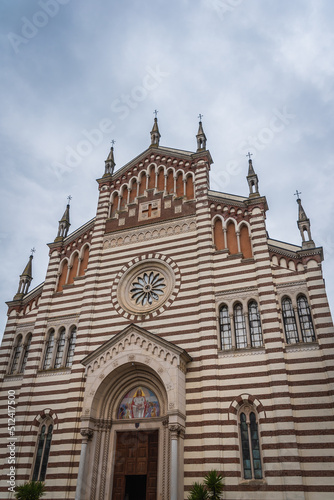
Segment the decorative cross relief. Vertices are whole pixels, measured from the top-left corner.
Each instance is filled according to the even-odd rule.
[[[161,200],[154,200],[150,202],[140,203],[139,208],[139,212],[138,219],[139,221],[151,219],[155,218],[160,217],[161,213]]]

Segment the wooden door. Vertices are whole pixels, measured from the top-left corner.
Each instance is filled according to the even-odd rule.
[[[158,449],[158,430],[154,431],[118,432],[116,440],[116,448],[114,472],[114,478],[112,500],[124,500],[126,485],[126,478],[132,476],[146,476],[146,500],[156,500],[157,488],[157,471]],[[137,500],[130,498],[128,500]]]

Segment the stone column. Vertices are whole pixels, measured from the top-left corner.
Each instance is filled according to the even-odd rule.
[[[79,467],[76,492],[75,500],[83,500],[85,492],[83,487],[84,485],[84,478],[85,466],[87,447],[88,441],[93,437],[93,431],[90,429],[83,429],[80,431],[83,438],[82,441],[82,446],[81,450]]]
[[[170,480],[170,484],[171,488],[170,500],[179,500],[178,494],[179,486],[179,457],[180,451],[179,447],[180,435],[184,430],[182,426],[178,424],[170,424],[169,427],[171,438],[171,465],[170,469],[171,471]]]

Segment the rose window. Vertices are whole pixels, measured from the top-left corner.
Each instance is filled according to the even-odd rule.
[[[131,298],[139,305],[145,306],[147,304],[152,305],[154,301],[158,301],[162,295],[164,295],[166,286],[165,282],[165,278],[160,273],[151,271],[150,273],[146,272],[137,277],[133,283],[132,281],[132,286],[130,290]]]

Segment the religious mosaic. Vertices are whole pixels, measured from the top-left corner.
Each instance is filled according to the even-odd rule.
[[[119,419],[149,418],[158,417],[160,416],[160,408],[158,400],[155,394],[147,388],[142,386],[138,386],[127,393],[124,397],[119,407],[117,417]]]

